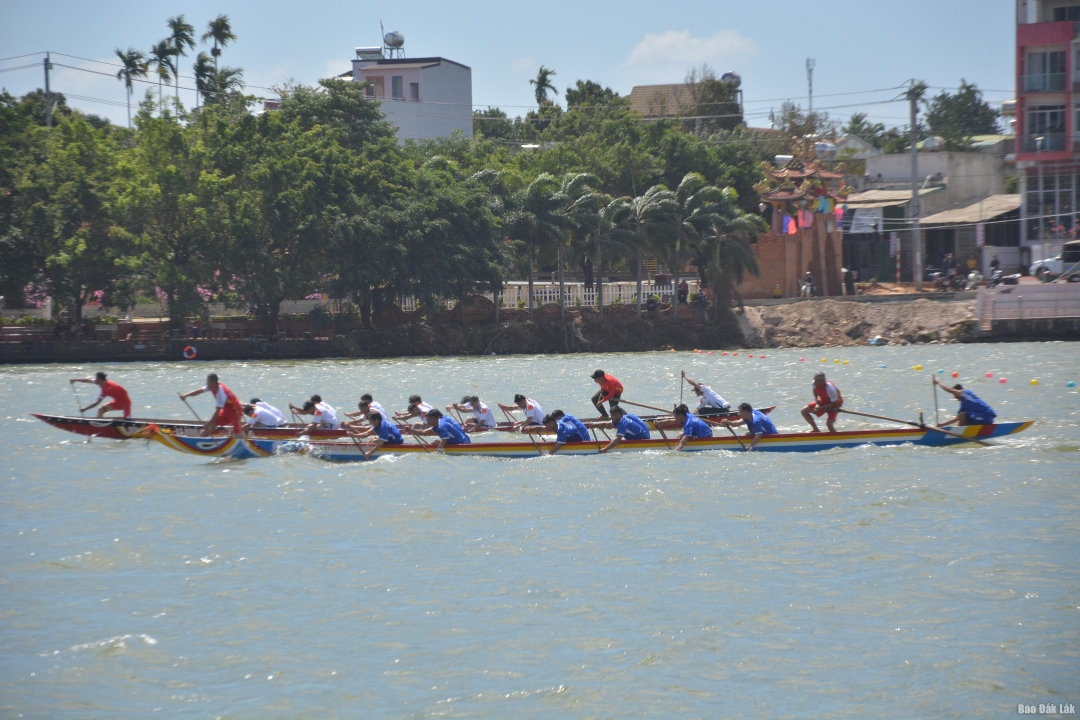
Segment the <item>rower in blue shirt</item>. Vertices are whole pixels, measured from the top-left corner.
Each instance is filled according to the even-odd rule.
[[[616,435],[607,445],[600,449],[600,453],[605,453],[619,445],[624,440],[633,440],[650,439],[650,434],[647,424],[634,414],[626,412],[622,407],[617,406],[611,409],[611,425],[616,429]]]
[[[411,430],[418,435],[438,435],[440,439],[436,446],[437,451],[443,449],[446,445],[471,444],[471,440],[457,421],[452,418],[443,416],[442,412],[434,408],[427,412],[425,419],[428,427],[421,430]]]
[[[708,423],[693,415],[684,403],[675,408],[674,413],[675,418],[683,427],[676,450],[680,451],[684,450],[686,445],[689,440],[699,438],[708,438],[713,436],[712,430]]]
[[[566,414],[560,408],[551,413],[551,416],[557,420],[564,420],[570,423],[579,433],[586,442],[590,439],[589,427],[584,423],[574,416]]]
[[[568,442],[587,442],[589,438],[588,430],[582,423],[572,416],[567,415],[558,410],[551,414],[546,416],[543,423],[549,432],[556,432],[556,441],[549,453],[554,454],[564,445]],[[554,416],[559,413],[559,417]]]
[[[995,423],[996,413],[987,403],[976,396],[972,391],[964,389],[961,384],[956,384],[951,388],[941,383],[934,377],[934,383],[945,391],[953,395],[960,403],[959,413],[954,417],[940,425],[947,426],[956,423],[962,426],[969,425],[989,425]]]
[[[380,414],[373,411],[368,417],[373,433],[376,437],[370,450],[364,451],[365,460],[370,459],[375,452],[385,444],[398,445],[403,443],[403,438],[398,428],[391,423],[385,422]],[[349,428],[349,436],[359,437],[360,433]]]
[[[763,436],[779,434],[777,428],[770,418],[765,414],[753,409],[749,403],[744,402],[739,405],[739,411],[740,419],[734,420],[721,420],[720,423],[728,427],[746,424],[748,431],[747,437],[752,437],[751,443],[745,447],[746,452],[752,450],[758,443]]]

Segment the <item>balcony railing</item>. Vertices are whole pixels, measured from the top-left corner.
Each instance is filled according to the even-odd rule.
[[[1066,84],[1066,73],[1053,73],[1051,74],[1036,74],[1023,76],[1023,92],[1060,92],[1065,90]]]
[[[1043,138],[1040,149],[1036,140],[1037,135],[1027,135],[1021,137],[1021,152],[1028,153],[1034,153],[1040,151],[1061,151],[1066,149],[1066,134],[1062,133],[1047,133],[1040,136]]]

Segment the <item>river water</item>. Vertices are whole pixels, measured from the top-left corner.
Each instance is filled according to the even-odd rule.
[[[768,351],[766,358],[680,353],[205,364],[201,362],[0,368],[0,477],[0,718],[108,718],[137,716],[259,718],[400,717],[1012,717],[1020,703],[1080,703],[1080,398],[1066,383],[1080,381],[1077,345],[1058,343]],[[780,429],[799,430],[813,372],[825,366],[851,408],[911,419],[935,413],[928,374],[954,371],[1006,419],[1036,419],[1038,424],[994,448],[862,448],[807,454],[667,453],[505,460],[421,455],[346,466],[295,456],[243,462],[209,462],[140,441],[85,441],[28,417],[29,411],[70,412],[76,407],[66,378],[105,369],[131,392],[138,416],[184,417],[175,392],[194,388],[213,370],[243,399],[256,395],[282,407],[316,392],[341,409],[350,409],[365,390],[394,410],[414,391],[439,407],[469,392],[494,405],[521,390],[545,405],[587,417],[596,366],[622,378],[628,398],[665,405],[678,397],[679,370],[710,384],[730,400],[773,405]],[[876,422],[841,416],[840,428],[871,427]],[[206,418],[208,395],[191,402]]]

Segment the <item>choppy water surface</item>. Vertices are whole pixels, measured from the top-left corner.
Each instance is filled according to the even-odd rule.
[[[1037,419],[1034,428],[994,449],[863,448],[811,454],[656,453],[515,461],[420,455],[359,465],[326,464],[305,456],[215,464],[142,442],[84,441],[27,417],[31,410],[71,412],[75,406],[66,378],[103,367],[0,367],[3,490],[0,505],[0,717],[128,717],[156,711],[162,716],[233,717],[983,717],[1014,716],[1019,703],[1080,703],[1080,397],[1065,385],[1080,378],[1077,344],[1020,344],[768,352],[766,358],[671,354],[251,363],[123,364],[104,368],[131,391],[139,415],[183,417],[175,392],[195,388],[212,369],[244,399],[256,394],[284,408],[314,392],[348,410],[365,390],[394,409],[413,391],[439,406],[472,392],[492,404],[522,390],[546,406],[587,416],[591,370],[600,366],[624,380],[627,398],[666,404],[678,396],[678,370],[711,384],[730,400],[776,405],[780,429],[796,429],[822,356],[851,408],[909,418],[934,411],[928,373],[955,370],[1006,419]],[[210,405],[204,395],[192,402],[204,414]],[[871,427],[849,416],[842,427]]]

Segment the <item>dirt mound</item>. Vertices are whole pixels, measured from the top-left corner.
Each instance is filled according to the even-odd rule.
[[[803,302],[774,306],[747,307],[740,321],[747,345],[753,347],[799,347],[853,345],[865,345],[878,336],[892,344],[902,344],[952,341],[968,332],[973,321],[974,301],[938,301],[919,299],[910,302],[876,303],[824,300]]]

